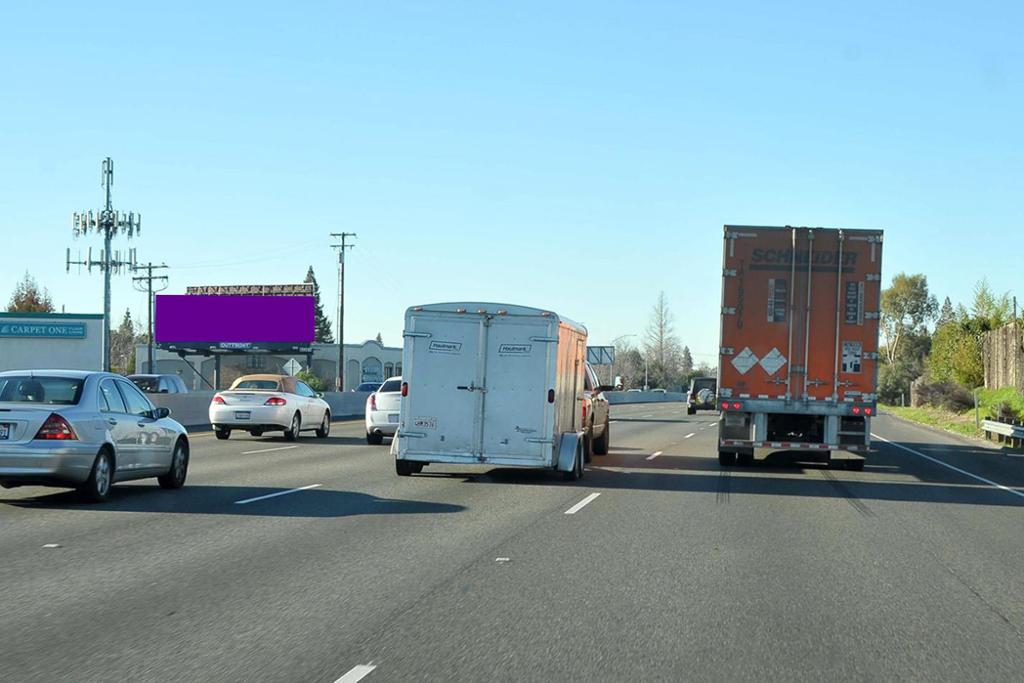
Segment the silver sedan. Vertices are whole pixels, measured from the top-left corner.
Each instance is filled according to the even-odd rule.
[[[133,383],[121,376],[108,373],[81,371],[36,370],[0,372],[0,485],[6,488],[28,485],[75,487],[89,500],[100,501],[108,498],[113,482],[155,477],[163,489],[179,489],[185,484],[189,460],[189,443],[186,428],[169,418],[169,409],[155,407]]]

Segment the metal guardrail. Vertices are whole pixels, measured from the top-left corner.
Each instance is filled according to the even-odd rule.
[[[1024,445],[1024,425],[1017,425],[1006,422],[999,422],[995,420],[981,420],[981,427],[987,437],[997,433],[1000,442],[1005,443],[1009,443],[1011,447],[1019,447]]]

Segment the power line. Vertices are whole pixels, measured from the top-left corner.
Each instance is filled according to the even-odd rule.
[[[70,247],[66,251],[66,268],[69,273],[71,265],[86,266],[89,271],[96,267],[102,271],[104,276],[104,305],[102,350],[104,370],[109,372],[111,368],[110,343],[111,273],[118,273],[127,268],[133,268],[136,263],[135,249],[129,249],[124,260],[120,251],[112,252],[112,238],[119,234],[125,234],[129,239],[141,231],[141,215],[133,212],[123,213],[112,209],[111,191],[113,180],[113,161],[109,156],[102,162],[101,182],[105,192],[105,207],[94,212],[91,210],[74,213],[72,218],[73,234],[75,238],[86,235],[90,232],[102,234],[104,241],[104,247],[100,254],[99,260],[93,260],[91,247],[86,259],[72,261]]]
[[[168,286],[168,275],[154,275],[152,271],[169,268],[166,264],[155,265],[151,262],[143,265],[133,267],[133,272],[146,271],[146,275],[134,276],[132,280],[134,289],[147,294],[148,317],[147,322],[147,371],[153,374],[154,358],[154,351],[153,347],[154,335],[153,317],[154,293],[165,290]],[[154,289],[154,281],[157,282],[158,289]]]
[[[347,238],[356,237],[356,233],[341,232],[343,233],[330,233],[331,238],[340,238],[341,242],[330,246],[338,251],[338,358],[336,378],[336,391],[344,392],[344,283],[345,253],[347,249],[351,249],[354,245],[347,243]]]

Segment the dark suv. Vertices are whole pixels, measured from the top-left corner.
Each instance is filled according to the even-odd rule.
[[[717,378],[713,377],[695,377],[691,381],[687,399],[687,415],[694,415],[699,410],[717,410],[717,405],[716,399],[717,391]]]

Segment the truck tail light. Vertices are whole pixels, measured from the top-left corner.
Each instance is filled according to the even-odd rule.
[[[403,382],[401,385],[401,396],[403,397],[407,397],[409,392],[409,387],[408,382]]]
[[[723,410],[728,410],[729,408],[729,402],[724,400],[721,404],[722,411]]]
[[[549,389],[547,396],[547,400],[549,404],[553,404],[555,400],[555,390],[553,389]]]
[[[369,407],[372,412],[377,410],[376,398],[376,394],[372,393],[369,397]]]
[[[222,405],[226,404],[225,403],[224,398],[219,394],[217,394],[213,397],[212,402],[213,404]]]
[[[263,405],[270,406],[282,406],[287,404],[286,398],[278,397],[269,397]]]
[[[585,424],[587,417],[587,404],[585,400],[582,405],[582,420]]]
[[[35,435],[34,440],[78,440],[78,437],[68,421],[62,416],[56,413],[51,413]]]
[[[731,406],[733,410],[739,410],[742,408],[742,404],[739,402],[733,402]]]
[[[873,408],[869,407],[865,407],[864,410],[864,414],[868,416],[870,416],[873,412]]]
[[[859,406],[853,406],[852,411],[853,415],[860,415],[861,409]]]

